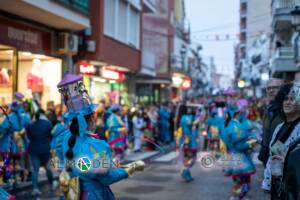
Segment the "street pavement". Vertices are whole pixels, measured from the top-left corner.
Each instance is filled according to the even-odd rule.
[[[201,162],[202,158],[208,155],[207,153],[200,153],[198,161],[192,169],[192,174],[196,180],[190,183],[186,183],[181,180],[179,172],[179,168],[176,162],[176,158],[177,154],[174,151],[167,154],[158,156],[153,158],[147,162],[147,167],[144,172],[137,173],[128,179],[122,181],[115,184],[111,187],[115,195],[117,200],[152,200],[156,199],[163,200],[229,200],[232,183],[231,178],[225,177],[222,175],[221,166],[214,164],[206,166]],[[262,166],[256,161],[257,167],[257,174],[253,176],[252,185],[252,189],[247,197],[251,200],[266,200],[270,199],[259,189],[262,176]],[[47,184],[44,184],[41,189],[43,193],[40,199],[43,200],[57,199],[58,192],[53,193]],[[16,198],[25,200],[33,199],[30,195],[31,190],[27,190],[18,193]]]

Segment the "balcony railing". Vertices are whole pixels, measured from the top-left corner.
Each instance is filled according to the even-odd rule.
[[[300,0],[272,0],[272,13],[275,14],[277,9],[293,9],[296,5],[300,6]]]
[[[294,58],[294,52],[292,47],[281,47],[277,49],[275,54],[275,58],[280,58],[278,57],[285,58]]]
[[[59,3],[60,3],[74,10],[84,14],[87,15],[89,14],[89,0],[51,0]]]
[[[297,71],[297,67],[295,63],[294,55],[294,51],[292,47],[281,47],[277,49],[275,54],[273,58],[271,59],[272,63],[272,68],[273,72],[286,72]]]

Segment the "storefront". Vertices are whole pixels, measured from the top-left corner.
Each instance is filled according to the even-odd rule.
[[[93,65],[88,62],[84,61],[79,61],[78,66],[79,74],[83,75],[85,84],[88,90],[93,102],[98,103],[101,101],[105,101],[107,103],[112,103],[129,104],[128,89],[127,85],[124,82],[125,78],[125,74],[121,72],[109,69],[103,66],[97,66]]]
[[[50,31],[41,30],[15,21],[1,18],[0,23],[0,104],[2,105],[11,102],[13,93],[17,91],[22,92],[26,98],[33,98],[39,101],[44,109],[46,107],[47,103],[53,101],[53,103],[58,104],[62,101],[56,87],[57,83],[60,81],[62,72],[62,60],[51,56],[51,47],[52,35]]]
[[[172,78],[172,101],[175,102],[180,101],[185,99],[187,94],[186,93],[185,91],[189,89],[191,86],[191,79],[187,76],[183,74],[179,73],[173,73]]]
[[[138,98],[138,102],[143,104],[147,104],[160,103],[166,101],[168,101],[170,96],[170,90],[171,82],[169,79],[157,78],[147,78],[139,77],[136,81],[136,94]]]

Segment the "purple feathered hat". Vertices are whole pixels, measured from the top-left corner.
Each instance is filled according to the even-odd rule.
[[[71,121],[73,118],[77,117],[79,125],[79,129],[80,135],[81,136],[83,137],[87,128],[87,123],[85,120],[84,116],[90,114],[97,108],[96,104],[93,104],[83,83],[83,78],[80,76],[75,75],[71,74],[66,74],[61,81],[57,86],[59,90],[59,91],[62,95],[64,103],[66,106],[68,110],[67,117],[67,121]]]
[[[90,113],[94,111],[95,107],[95,105],[93,104],[83,83],[83,77],[72,74],[66,74],[61,81],[57,86],[59,90],[63,97],[64,102],[67,107],[69,113],[78,112],[83,112],[85,115]]]

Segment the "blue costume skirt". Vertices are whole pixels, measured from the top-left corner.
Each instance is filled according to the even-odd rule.
[[[227,154],[222,161],[223,162],[222,164],[224,167],[223,171],[225,176],[230,176],[234,177],[241,176],[249,176],[255,174],[256,171],[250,155],[246,153],[242,152],[231,152]]]

